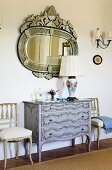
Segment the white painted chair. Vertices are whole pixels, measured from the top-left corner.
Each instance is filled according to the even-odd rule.
[[[90,98],[93,100],[91,102],[92,106],[92,110],[91,115],[92,113],[91,123],[92,127],[97,129],[97,149],[99,149],[100,135],[101,128],[105,129],[104,130],[105,131],[106,131],[105,128],[105,125],[103,119],[106,117],[107,121],[108,121],[107,124],[111,121],[112,124],[112,118],[106,116],[100,116],[99,111],[99,103],[98,98]]]
[[[3,142],[4,148],[4,169],[6,169],[7,157],[7,143],[10,142],[16,142],[17,146],[16,147],[16,159],[18,159],[18,142],[23,141],[21,140],[27,139],[29,142],[29,153],[31,164],[33,164],[32,157],[31,158],[32,144],[32,131],[18,126],[18,118],[17,103],[1,103],[0,106],[0,141]]]

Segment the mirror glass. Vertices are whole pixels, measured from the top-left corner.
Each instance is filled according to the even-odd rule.
[[[37,77],[44,77],[48,79],[50,79],[53,77],[58,77],[60,68],[61,58],[62,55],[77,55],[78,53],[78,49],[77,40],[76,42],[77,37],[75,31],[74,31],[72,26],[69,21],[66,21],[60,18],[58,13],[57,14],[53,5],[45,10],[43,14],[35,16],[33,15],[29,16],[21,27],[20,31],[21,33],[18,42],[17,47],[18,51],[18,55],[21,62],[27,69],[31,70],[33,74]]]
[[[27,56],[31,62],[37,63],[40,64],[50,64],[49,58],[50,59],[51,57],[53,61],[53,58],[57,58],[57,57],[62,55],[62,50],[63,44],[64,43],[68,42],[62,38],[51,36],[39,35],[38,35],[31,37],[28,41],[26,46],[26,50]],[[64,54],[67,55],[69,52],[69,50],[67,49],[63,49],[64,50]],[[60,63],[58,62],[59,63],[55,63],[56,61],[53,63],[52,64],[56,65]]]

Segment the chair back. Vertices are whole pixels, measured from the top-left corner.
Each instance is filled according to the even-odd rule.
[[[98,98],[90,98],[91,100],[91,116],[94,117],[99,116],[99,105]]]
[[[17,107],[17,103],[0,103],[0,130],[1,130],[5,128],[16,126],[18,126],[18,116]]]

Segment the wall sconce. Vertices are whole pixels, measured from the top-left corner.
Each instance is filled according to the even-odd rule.
[[[1,15],[0,17],[0,30],[1,28]]]
[[[104,42],[104,38],[102,34],[101,33],[99,28],[97,28],[96,36],[97,48],[99,48],[99,47],[103,49],[106,49],[109,45],[112,40],[112,31],[109,32],[107,38],[107,43]]]

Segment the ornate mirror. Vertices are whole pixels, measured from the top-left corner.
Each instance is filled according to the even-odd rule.
[[[37,77],[44,77],[48,79],[50,79],[53,77],[58,77],[59,75],[60,66],[61,58],[62,55],[77,55],[78,53],[77,36],[70,22],[60,18],[55,9],[53,5],[48,8],[46,8],[44,12],[39,15],[33,16],[35,15],[32,15],[26,18],[20,29],[20,34],[17,45],[17,49],[19,58],[21,62],[27,69],[31,70],[33,74]]]

